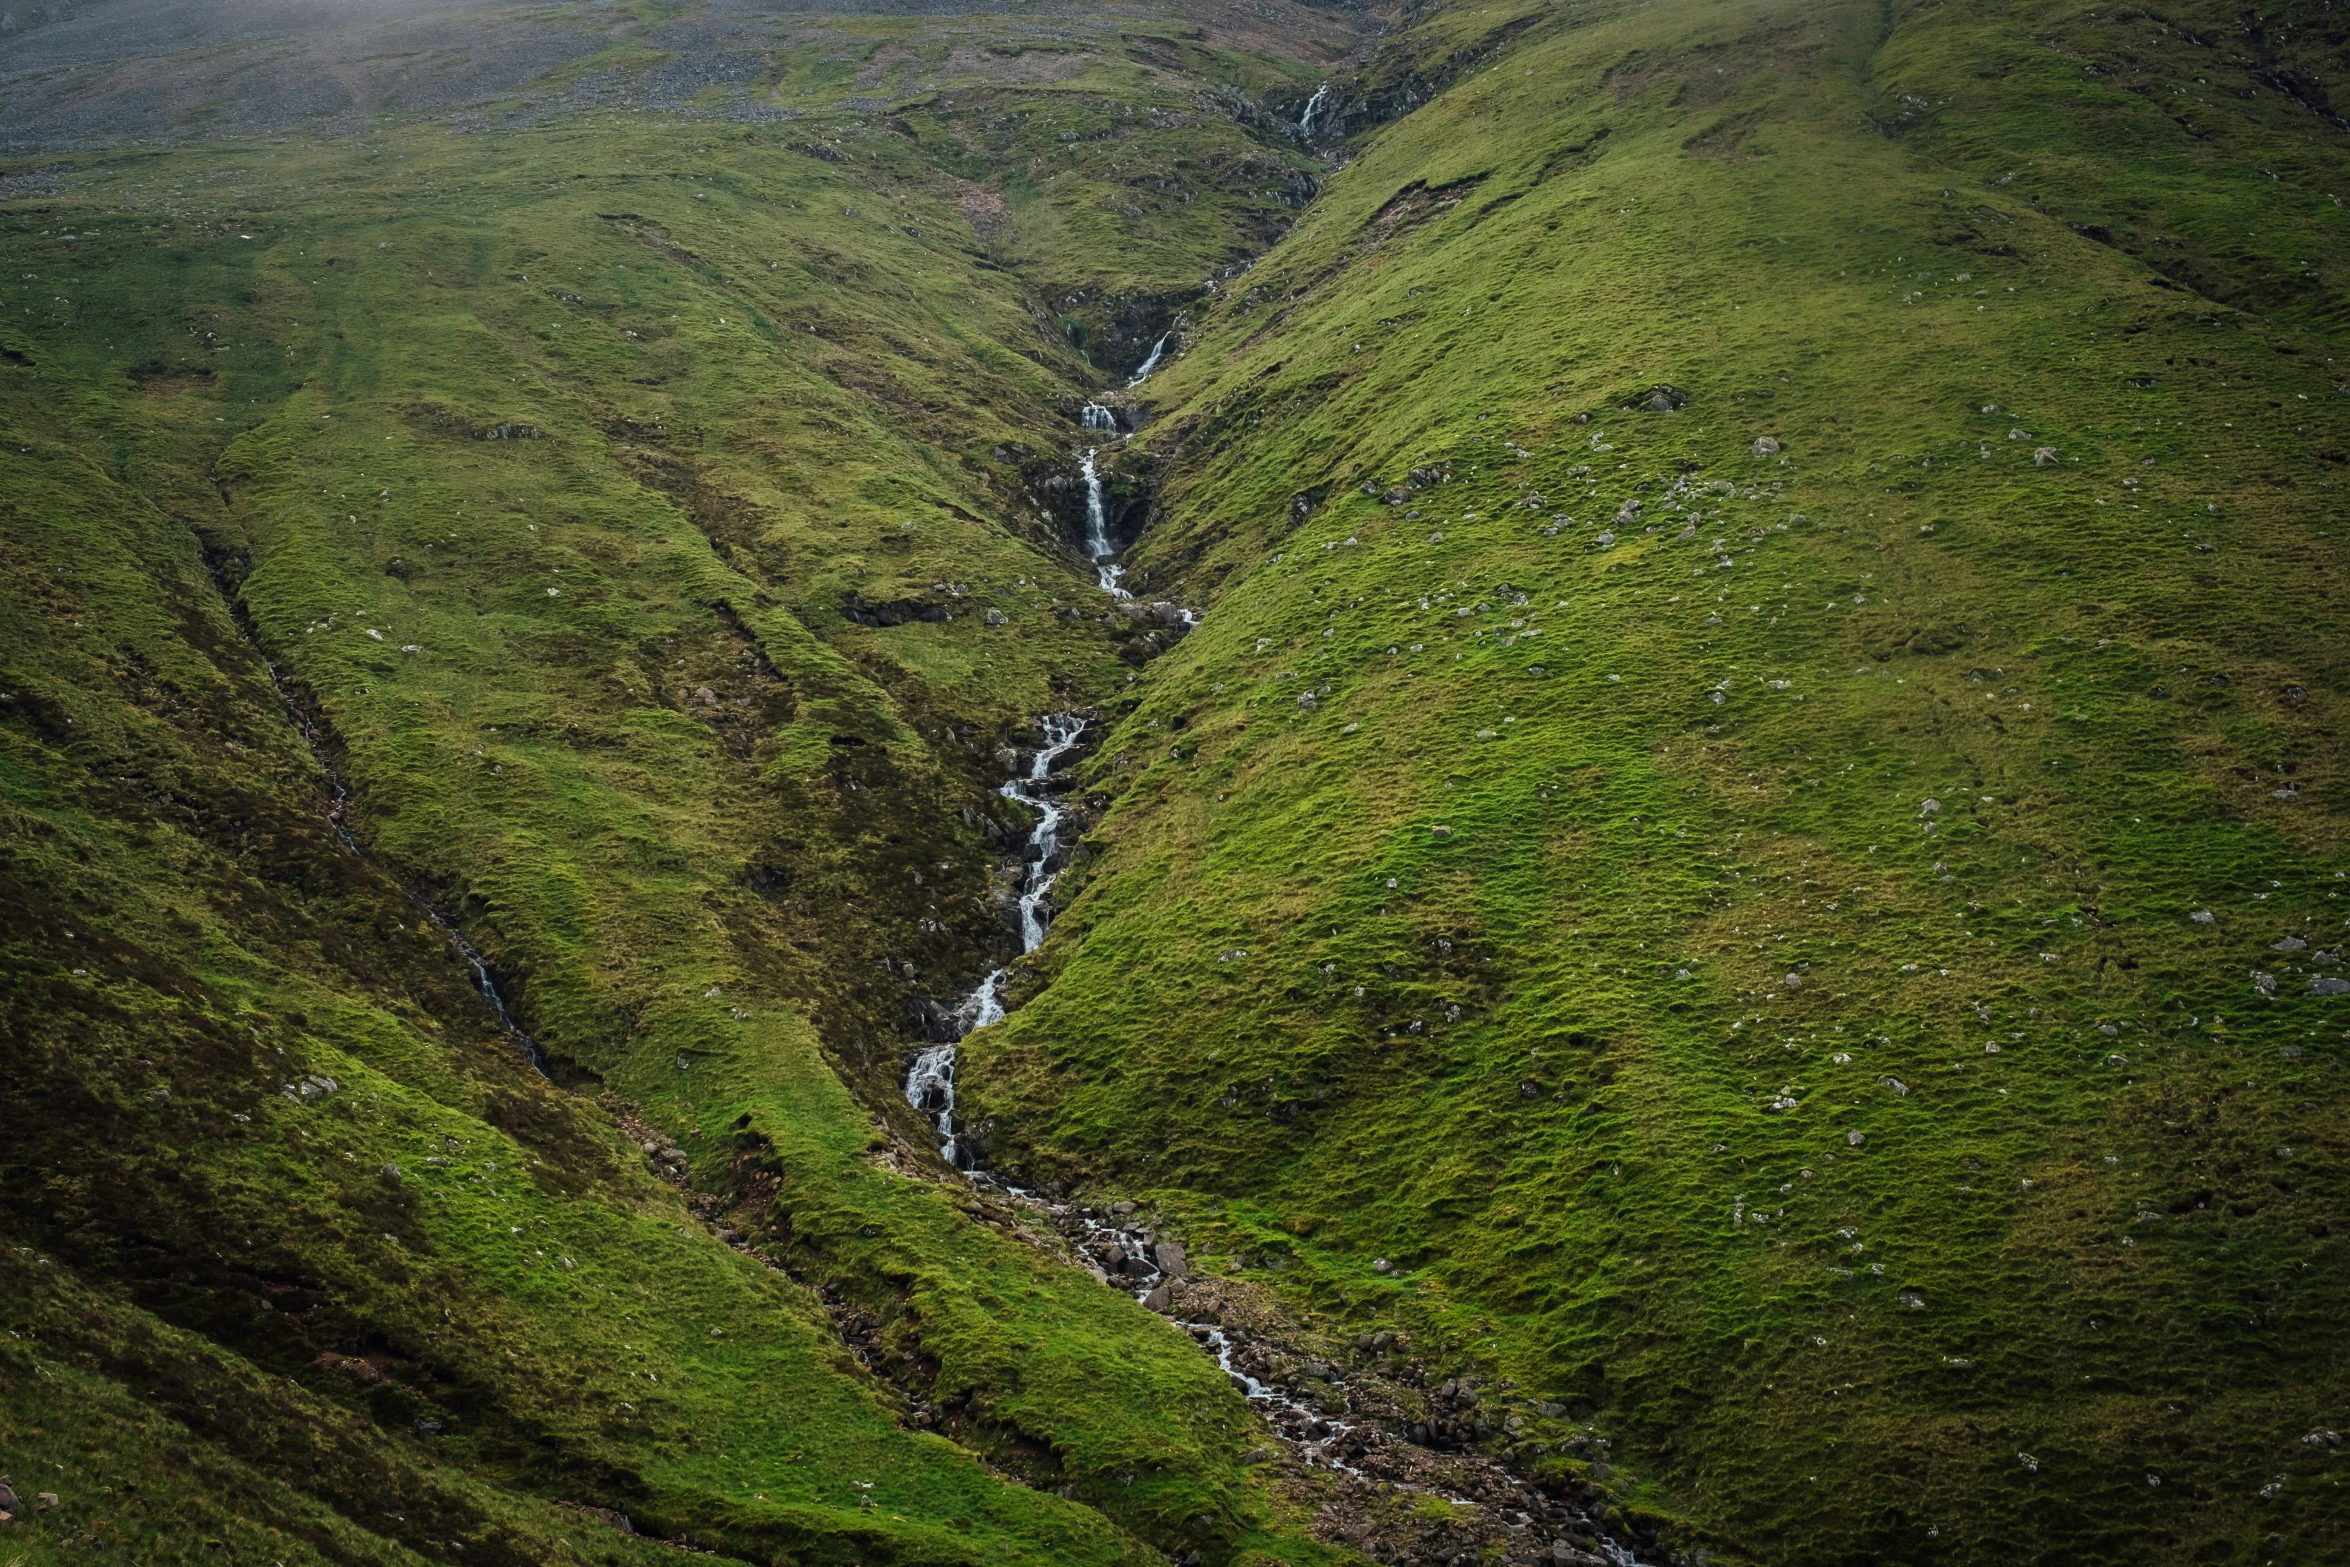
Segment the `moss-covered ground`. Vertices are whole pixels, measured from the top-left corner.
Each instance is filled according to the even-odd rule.
[[[1119,690],[1144,649],[1063,539],[1075,403],[1125,366],[1119,344],[1275,235],[1312,185],[1304,153],[1195,106],[1202,89],[1094,54],[1085,70],[1031,89],[999,83],[889,121],[850,111],[752,127],[631,116],[476,134],[420,122],[357,137],[124,150],[41,167],[0,219],[8,275],[0,380],[8,1109],[10,1399],[0,1471],[56,1475],[62,1506],[17,1525],[40,1558],[282,1554],[525,1561],[648,1555],[615,1525],[756,1561],[1108,1561],[1314,1550],[1247,1479],[1240,1458],[1263,1439],[1220,1374],[1164,1323],[1017,1234],[977,1221],[938,1174],[898,1083],[903,1049],[1012,945],[999,859],[1025,828],[992,788],[1035,716]],[[479,949],[546,1076],[487,1006],[439,916]],[[1304,66],[1186,43],[1195,64],[1260,87]],[[886,1365],[842,1343],[836,1310],[884,1323]],[[662,1177],[673,1144],[698,1196]]]
[[[1040,712],[1101,716],[1056,930],[964,1059],[972,1137],[1011,1179],[1160,1202],[1202,1266],[1238,1269],[1331,1333],[1400,1330],[1435,1370],[1485,1385],[1484,1446],[1547,1484],[1603,1498],[1668,1553],[1771,1562],[2326,1563],[2350,1551],[2341,1486],[2349,883],[2340,738],[2349,166],[2330,10],[2117,12],[2069,4],[1461,4],[1407,8],[1344,70],[1363,17],[1283,11],[813,20],[780,42],[762,119],[558,110],[573,85],[661,65],[626,36],[492,118],[32,159],[0,183],[0,1328],[0,1468],[27,1502],[0,1560],[644,1561],[682,1544],[762,1563],[1312,1561],[1331,1555],[1247,1461],[1266,1433],[1191,1344],[940,1170],[897,1082],[938,1012],[1016,948],[1002,910],[1024,824],[993,789]],[[1073,548],[1078,404],[1104,396],[1139,433],[1106,455],[1135,587],[1203,612],[1177,643],[1111,611]],[[443,922],[479,951],[539,1064],[485,1002]],[[1139,389],[1115,390],[1170,327],[1180,351]],[[1312,147],[1284,127],[1327,80]]]

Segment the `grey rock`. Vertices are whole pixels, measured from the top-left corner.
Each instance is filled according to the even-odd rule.
[[[1158,1243],[1153,1251],[1159,1271],[1171,1278],[1187,1278],[1187,1258],[1184,1248],[1178,1243],[1169,1241]]]
[[[1847,1142],[1849,1146],[1857,1148],[1865,1145],[1867,1140],[1865,1134],[1858,1130],[1852,1130],[1847,1133]]]
[[[1751,455],[1762,457],[1777,455],[1782,451],[1781,443],[1773,437],[1766,435],[1755,439],[1750,448]]]
[[[2289,934],[2271,944],[2269,950],[2282,953],[2304,950],[2308,944],[2303,938]]]
[[[1142,1302],[1143,1306],[1151,1311],[1163,1314],[1170,1310],[1172,1303],[1172,1293],[1168,1286],[1162,1285],[1147,1293]]]
[[[2200,926],[2209,927],[2215,925],[2215,915],[2209,908],[2192,910],[2189,916],[2190,920]]]
[[[2350,979],[2329,975],[2312,976],[2309,994],[2327,996],[2350,994]]]

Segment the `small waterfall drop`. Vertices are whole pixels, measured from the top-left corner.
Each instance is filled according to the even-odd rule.
[[[1086,550],[1096,568],[1098,582],[1102,589],[1118,599],[1129,599],[1133,596],[1118,584],[1124,569],[1113,560],[1114,550],[1106,532],[1106,514],[1094,449],[1088,449],[1082,460],[1081,469],[1086,491],[1087,519]]]
[[[1146,358],[1127,383],[1129,388],[1139,386],[1158,366],[1172,334],[1171,330],[1159,338]]]
[[[1028,838],[1029,854],[1018,904],[1023,954],[1040,947],[1048,927],[1043,905],[1058,874],[1049,868],[1058,846],[1057,832],[1063,813],[1055,800],[1040,789],[1057,761],[1080,741],[1086,722],[1076,715],[1048,715],[1040,720],[1046,743],[1036,751],[1025,774],[1004,783],[998,792],[1035,810],[1039,816]],[[906,1096],[914,1107],[934,1114],[941,1140],[941,1156],[957,1169],[970,1167],[960,1152],[954,1126],[957,1043],[934,1046],[917,1056],[907,1073]],[[1001,994],[1007,971],[1001,966],[988,974],[964,1005],[957,1021],[961,1035],[1004,1018]]]
[[[1311,134],[1316,120],[1320,113],[1328,92],[1328,83],[1319,86],[1306,105],[1298,124],[1298,128],[1302,134]]]
[[[1096,460],[1098,449],[1090,448],[1084,453],[1080,467],[1086,495],[1087,523],[1085,546],[1088,557],[1095,567],[1099,586],[1118,600],[1129,599],[1133,596],[1118,585],[1124,569],[1113,562],[1114,550],[1107,533],[1106,510]],[[1118,427],[1112,411],[1103,405],[1087,403],[1081,411],[1081,426],[1088,431],[1115,433]]]

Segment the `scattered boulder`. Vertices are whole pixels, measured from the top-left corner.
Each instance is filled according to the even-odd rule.
[[[1781,443],[1774,437],[1764,435],[1756,438],[1750,448],[1751,455],[1758,457],[1766,457],[1779,454],[1782,449]]]

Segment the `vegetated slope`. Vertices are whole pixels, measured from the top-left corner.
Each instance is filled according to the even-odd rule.
[[[1457,7],[1431,14],[1331,97],[1356,155],[1269,259],[1222,290],[1178,363],[1143,390],[1155,419],[1123,461],[1162,482],[1135,574],[1212,606],[1200,631],[1155,665],[1091,766],[1105,811],[1011,1020],[965,1044],[964,1105],[1013,1179],[1161,1194],[1209,1265],[1247,1269],[1350,1326],[1406,1329],[1482,1399],[1428,1397],[1424,1433],[1614,1497],[1681,1543],[1774,1562],[2336,1560],[2345,1549],[2336,1439],[2345,1397],[2345,916],[2343,485],[2350,421],[2343,319],[2350,141],[2322,91],[2343,65],[2330,12],[1667,4]]]
[[[1274,94],[1300,65],[1193,45],[1199,81],[1109,51],[1065,79],[939,106],[921,130],[848,111],[761,129],[631,118],[471,136],[418,124],[351,141],[228,143],[95,154],[21,173],[0,216],[0,779],[6,780],[7,1400],[0,1469],[63,1498],[16,1537],[40,1553],[528,1561],[646,1557],[614,1523],[744,1558],[818,1562],[1315,1558],[1242,1464],[1264,1435],[1210,1361],[1011,1212],[946,1179],[900,1089],[902,1053],[1017,937],[1004,923],[1024,824],[993,790],[1036,715],[1106,698],[1163,639],[1109,608],[1066,540],[1078,400],[1129,361],[1080,358],[1059,316],[1115,340],[1280,229],[1312,160],[1211,107],[1212,89]],[[990,235],[993,213],[1081,206],[1128,179],[1158,182],[1107,219]],[[479,951],[517,1034],[477,990],[451,928]],[[1012,264],[1086,301],[1051,309]]]

